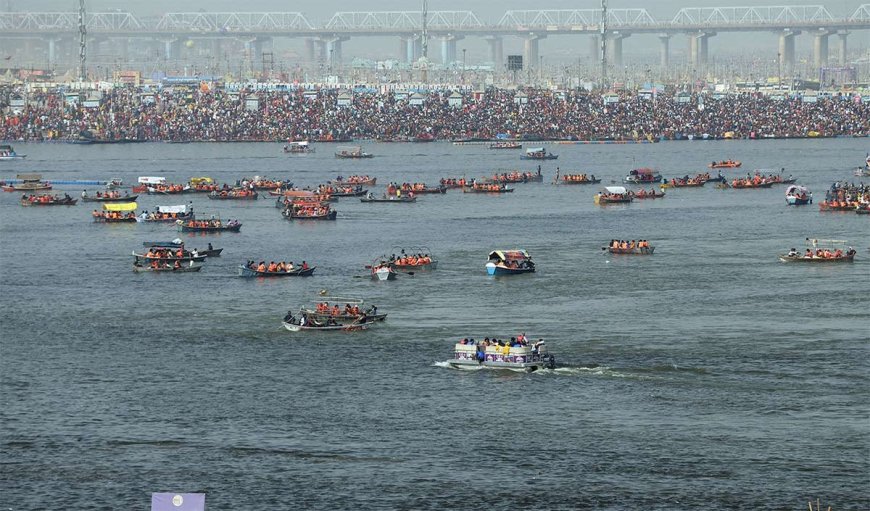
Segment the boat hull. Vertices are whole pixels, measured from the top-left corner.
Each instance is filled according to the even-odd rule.
[[[166,268],[153,268],[144,266],[140,266],[134,265],[132,270],[137,273],[154,272],[178,273],[193,272],[198,272],[202,269],[202,265],[196,266],[184,266],[177,268],[172,267]]]
[[[401,198],[361,198],[360,201],[364,203],[416,203],[416,197],[403,197]]]
[[[626,249],[621,248],[605,247],[609,253],[613,254],[632,255],[651,255],[654,253],[655,247],[651,246],[652,247],[646,247],[624,248]]]
[[[498,276],[509,275],[516,275],[535,272],[535,268],[506,268],[496,265],[492,263],[487,263],[486,267],[488,275]]]
[[[393,264],[392,266],[395,270],[400,271],[406,272],[415,271],[429,271],[437,269],[438,261],[431,261],[433,262],[421,265],[403,265]]]
[[[297,269],[290,272],[262,272],[251,269],[241,264],[238,268],[238,276],[248,278],[259,277],[267,278],[276,277],[300,277],[313,275],[316,267],[312,267],[305,269]]]
[[[138,197],[138,193],[137,195],[118,197],[106,198],[108,197],[94,197],[86,196],[81,198],[82,202],[91,202],[114,203],[120,203],[135,202]]]
[[[802,198],[791,196],[787,196],[786,201],[787,205],[806,205],[812,203],[812,198]]]
[[[20,202],[22,206],[73,206],[77,204],[77,199],[70,199],[68,200],[61,200],[46,202],[33,201],[25,200],[21,200]]]
[[[854,254],[850,255],[844,255],[840,257],[832,258],[824,258],[812,257],[808,258],[803,256],[791,257],[784,255],[779,256],[780,261],[790,263],[817,263],[821,264],[830,263],[851,263],[854,259]]]
[[[349,324],[324,326],[317,327],[305,325],[305,326],[284,322],[282,322],[283,326],[289,331],[293,332],[308,331],[357,331],[369,329],[370,323]]]
[[[231,226],[211,227],[194,227],[183,225],[178,226],[181,232],[196,232],[207,233],[230,232],[240,232],[241,224]]]

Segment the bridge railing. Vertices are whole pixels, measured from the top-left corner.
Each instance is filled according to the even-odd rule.
[[[510,10],[505,13],[496,25],[502,28],[522,27],[527,28],[536,28],[597,25],[601,23],[601,9],[574,9],[572,10]],[[609,25],[627,27],[656,25],[656,20],[644,9],[608,9],[607,14],[607,21]]]
[[[384,11],[356,12],[346,11],[335,13],[325,26],[326,29],[375,31],[380,30],[419,30],[422,26],[422,13],[418,11]],[[480,28],[484,26],[472,11],[429,11],[427,19],[427,28],[435,30],[448,30]]]
[[[673,19],[671,24],[680,25],[723,25],[756,24],[801,23],[824,22],[834,21],[834,18],[823,5],[805,5],[803,6],[770,6],[748,7],[697,7],[680,9]]]
[[[296,12],[178,12],[164,14],[156,24],[156,31],[199,32],[270,32],[312,30],[316,29],[305,17],[302,13]]]
[[[0,14],[0,30],[9,31],[78,31],[78,13],[74,12],[6,12]],[[85,27],[90,31],[140,31],[145,27],[139,19],[130,13],[122,12],[94,12],[85,14]]]
[[[870,23],[870,4],[863,4],[858,7],[854,13],[850,16],[849,21],[854,22],[861,22]]]

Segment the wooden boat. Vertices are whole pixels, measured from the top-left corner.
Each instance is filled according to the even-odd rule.
[[[611,254],[634,255],[653,255],[655,248],[654,246],[644,247],[622,248],[609,247],[602,247],[602,250],[605,250]]]
[[[290,142],[283,147],[283,152],[289,154],[306,154],[315,152],[315,148],[311,146],[308,141],[293,141],[295,142]]]
[[[154,213],[143,213],[137,217],[137,221],[143,223],[175,223],[180,220],[182,221],[195,220],[195,216],[193,212],[179,213],[170,213],[158,211]]]
[[[169,266],[164,268],[153,268],[149,266],[144,266],[133,264],[133,272],[173,272],[177,273],[188,272],[198,272],[202,269],[203,265],[193,265],[181,266],[177,268],[173,266]]]
[[[299,267],[289,272],[267,272],[269,271],[262,272],[249,268],[243,264],[238,266],[238,275],[241,277],[289,277],[312,276],[317,266],[306,268]]]
[[[448,189],[459,189],[469,185],[468,183],[463,176],[463,178],[442,178],[439,182],[439,186],[444,187]]]
[[[530,148],[526,150],[525,154],[521,155],[519,159],[526,160],[554,160],[558,158],[558,156],[548,152],[542,147],[538,147],[534,148]]]
[[[143,246],[151,248],[164,248],[176,250],[184,247],[184,242],[179,239],[171,241],[149,241],[143,242]],[[199,250],[193,249],[191,253],[195,250],[198,255],[208,257],[218,257],[221,255],[223,248],[208,248],[210,249]]]
[[[77,199],[74,199],[68,196],[62,198],[49,195],[35,195],[25,198],[23,196],[19,203],[23,206],[73,206],[77,204]]]
[[[429,194],[445,194],[447,190],[447,186],[440,186],[435,187],[427,187],[419,188],[408,187],[402,188],[403,195],[413,193],[414,195]]]
[[[489,254],[486,268],[488,274],[497,276],[504,275],[512,275],[535,272],[535,265],[530,256],[525,250],[499,250],[493,251]]]
[[[160,185],[166,185],[166,177],[144,176],[139,176],[137,179],[137,185],[132,188],[133,193],[144,193],[148,192],[148,187],[154,187]]]
[[[707,180],[690,178],[686,180],[687,179],[679,179],[673,178],[668,184],[672,187],[678,188],[685,187],[703,187]]]
[[[286,329],[292,332],[307,331],[359,331],[368,329],[372,322],[358,323],[351,323],[342,325],[338,324],[334,325],[319,325],[318,323],[308,324],[303,326],[295,323],[289,323],[285,321],[282,323]]]
[[[846,240],[836,240],[814,239],[806,238],[806,243],[807,247],[803,254],[792,248],[789,253],[779,256],[780,261],[791,263],[817,263],[821,264],[830,263],[853,262],[856,251],[851,247],[846,248]]]
[[[30,192],[48,190],[52,189],[51,183],[41,181],[41,174],[33,173],[29,173],[25,174],[19,174],[15,177],[23,182],[15,184],[10,187],[4,187],[5,191]]]
[[[601,178],[595,178],[594,175],[588,176],[585,174],[566,174],[555,180],[555,184],[576,185],[597,184],[601,182]]]
[[[393,196],[387,196],[386,194],[379,198],[378,197],[374,197],[370,194],[366,197],[360,198],[360,201],[364,203],[415,203],[418,198],[405,195],[399,197]]]
[[[313,214],[306,212],[304,208],[302,209],[293,207],[295,208],[288,208],[282,211],[282,215],[285,219],[292,220],[336,220],[338,212],[327,207],[325,212],[321,213]]]
[[[361,187],[357,187],[352,189],[345,188],[341,188],[329,193],[332,197],[359,197],[367,194],[368,190]]]
[[[725,168],[739,168],[742,164],[740,161],[728,160],[717,162],[713,162],[710,164],[708,164],[708,168],[714,169]]]
[[[538,171],[537,173],[527,172],[514,172],[498,174],[482,179],[481,182],[485,183],[506,184],[526,183],[535,182],[543,182],[543,175]]]
[[[360,146],[339,146],[334,154],[335,158],[342,159],[360,159],[371,158],[374,156],[372,154],[364,152]]]
[[[378,313],[376,306],[364,307],[364,300],[355,298],[329,297],[328,299],[313,301],[317,304],[313,308],[304,306],[300,308],[300,314],[317,321],[320,323],[325,323],[330,320],[335,323],[345,325],[345,324],[362,322],[369,323],[380,321],[385,321],[387,313]],[[359,310],[359,314],[349,314],[345,312],[345,306],[350,305]],[[336,306],[339,314],[333,314]],[[324,308],[318,310],[318,306],[323,306]]]
[[[546,345],[542,340],[532,345],[512,346],[505,346],[461,343],[456,343],[454,347],[454,358],[447,362],[451,367],[457,369],[474,370],[482,367],[523,372],[532,372],[543,368],[552,369],[556,367],[555,356],[548,352]]]
[[[96,196],[89,196],[86,191],[83,191],[81,197],[83,202],[115,203],[134,202],[138,199],[139,194],[132,195],[116,196],[108,194],[103,194],[99,192]]]
[[[805,187],[797,185],[790,185],[787,189],[785,194],[787,205],[804,205],[812,203],[812,193]]]
[[[224,190],[220,191],[214,191],[208,194],[208,199],[213,200],[256,200],[259,195],[256,191],[242,190],[234,189],[228,191]]]
[[[133,202],[131,203],[102,203],[102,211],[94,211],[92,214],[95,222],[102,223],[134,223],[138,221],[134,210],[138,207],[137,203]]]
[[[188,184],[189,188],[188,193],[210,193],[216,191],[220,191],[221,187],[215,183],[213,179],[209,177],[194,177],[189,180]]]
[[[629,203],[633,201],[633,197],[631,195],[624,187],[618,186],[607,186],[607,187],[594,196],[594,203],[601,205],[623,203]]]
[[[153,261],[165,261],[171,264],[177,261],[183,263],[198,262],[202,262],[206,260],[207,256],[203,254],[199,254],[195,256],[191,255],[187,255],[180,257],[170,256],[172,257],[160,257],[148,256],[145,254],[137,254],[134,250],[132,254],[134,258],[134,262],[138,263],[143,261],[149,263]],[[190,254],[190,252],[185,251],[186,254]]]
[[[294,183],[288,180],[277,180],[279,181],[255,177],[255,179],[246,185],[253,187],[256,190],[271,190],[292,189]],[[241,181],[243,186],[246,184],[245,181]]]
[[[828,212],[837,211],[852,211],[856,210],[857,206],[853,203],[834,201],[824,201],[819,204],[820,211]]]
[[[25,155],[16,153],[11,145],[4,144],[0,146],[0,161],[5,161],[22,160],[27,157]]]
[[[730,184],[731,188],[740,189],[751,189],[770,188],[775,183],[763,180],[759,182],[746,181],[742,180],[733,180]]]
[[[624,182],[631,184],[639,184],[656,183],[662,181],[662,176],[654,170],[650,168],[639,168],[637,169],[632,169],[624,179]]]
[[[399,255],[397,256],[388,258],[388,262],[393,269],[404,272],[429,271],[437,269],[438,261],[431,254],[431,250],[427,247],[409,247],[408,248],[394,247],[399,249]]]
[[[268,192],[270,196],[277,197],[311,197],[319,194],[311,190],[293,189],[285,189],[283,190],[271,190]]]
[[[146,190],[149,195],[157,195],[161,194],[166,195],[170,195],[188,193],[191,187],[188,185],[174,184],[168,183],[170,184],[157,184],[152,186],[148,185]]]
[[[198,221],[195,220],[191,221],[177,221],[178,227],[181,232],[198,232],[205,233],[228,232],[240,232],[242,224],[236,221],[232,221],[228,224],[224,224],[218,219],[215,221],[206,221],[210,224],[206,226],[195,225]]]
[[[462,188],[463,193],[484,193],[491,194],[510,193],[514,192],[514,188],[506,188],[505,185],[489,184],[480,184],[476,183],[471,186],[467,186]]]
[[[374,177],[353,175],[348,177],[338,176],[336,179],[328,181],[328,184],[335,186],[374,186],[378,179]]]
[[[855,209],[856,214],[862,215],[866,215],[870,214],[870,204],[866,204],[864,205],[859,207]]]
[[[521,149],[523,144],[520,142],[506,141],[504,142],[493,142],[489,144],[489,149]]]
[[[651,199],[656,199],[665,197],[665,192],[658,192],[652,191],[640,190],[639,192],[629,191],[628,193],[631,198],[636,200]]]

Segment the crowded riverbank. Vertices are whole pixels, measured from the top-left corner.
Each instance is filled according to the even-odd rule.
[[[870,135],[870,100],[857,94],[824,95],[813,93],[776,94],[748,93],[681,92],[677,90],[594,92],[571,90],[489,88],[484,91],[430,91],[422,92],[339,89],[232,90],[204,87],[129,88],[74,94],[60,89],[29,93],[19,108],[6,107],[0,115],[0,140],[17,141],[118,142],[149,141],[179,142],[202,141],[346,141],[356,139],[390,141],[469,140],[507,138],[537,140],[618,141],[648,141],[693,139],[741,139],[863,137]],[[24,97],[19,89],[6,95],[10,97]]]

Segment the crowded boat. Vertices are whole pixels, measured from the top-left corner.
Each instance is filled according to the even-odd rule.
[[[441,178],[439,182],[440,186],[448,189],[452,189],[463,188],[470,183],[463,177],[459,178]]]
[[[0,145],[0,161],[5,161],[22,159],[26,158],[27,155],[19,154],[14,150],[12,146],[7,144],[2,144],[4,145]]]
[[[405,271],[436,270],[438,261],[433,259],[428,248],[421,247],[416,249],[401,249],[399,254],[391,254],[388,262],[394,269]]]
[[[97,191],[92,197],[85,189],[81,194],[81,198],[83,202],[133,202],[137,200],[138,195],[129,195],[129,191],[125,191],[123,195],[118,190]]]
[[[101,211],[95,210],[91,213],[95,222],[102,223],[133,223],[137,222],[137,216],[134,210],[139,206],[134,202],[130,203],[103,203]]]
[[[559,156],[546,151],[543,147],[537,147],[535,148],[530,148],[526,150],[525,154],[521,155],[520,158],[526,160],[555,160]]]
[[[363,151],[360,146],[339,146],[334,154],[335,157],[341,159],[360,159],[371,158],[374,156],[371,154]]]
[[[825,200],[819,203],[820,211],[850,211],[859,209],[870,202],[870,185],[865,185],[862,183],[857,185],[838,181],[832,184],[831,188],[826,191]]]
[[[842,240],[807,239],[807,248],[802,252],[792,247],[787,254],[779,256],[779,259],[784,262],[803,262],[822,263],[853,262],[855,256],[857,252],[853,247],[846,247],[846,241]]]
[[[522,143],[513,141],[501,141],[497,142],[493,142],[489,144],[489,149],[518,149],[522,148]]]
[[[346,177],[340,175],[327,183],[331,185],[344,186],[357,186],[355,185],[373,186],[376,184],[377,178],[366,175],[353,175]]]
[[[642,189],[638,191],[628,191],[629,198],[642,200],[645,199],[654,199],[663,198],[666,194],[663,192],[656,192],[655,189],[646,190]]]
[[[149,263],[156,260],[160,261],[165,260],[172,262],[176,261],[187,262],[193,261],[197,262],[201,262],[205,260],[207,256],[199,253],[195,250],[191,251],[186,250],[183,244],[177,247],[159,246],[152,246],[144,253],[139,253],[133,252],[134,261],[139,262],[143,261]]]
[[[150,212],[147,210],[143,211],[138,217],[138,221],[143,222],[171,223],[180,220],[190,220],[195,219],[192,203],[189,205],[157,206],[155,211]]]
[[[439,185],[440,186],[431,187],[423,183],[403,183],[398,187],[403,194],[413,195],[424,194],[445,194],[448,187]],[[394,190],[397,185],[392,183]]]
[[[311,153],[315,152],[315,148],[311,146],[308,141],[291,141],[283,146],[283,152],[290,154],[304,154]]]
[[[147,263],[141,262],[134,262],[133,269],[134,272],[197,272],[201,270],[203,266],[192,261],[182,264],[182,260],[178,259],[171,261],[167,259],[156,259]]]
[[[323,194],[330,195],[334,197],[357,197],[365,195],[368,191],[360,185],[338,185],[320,184],[313,193],[323,195]]]
[[[23,206],[47,206],[64,205],[71,206],[77,204],[77,199],[74,199],[66,193],[62,196],[56,194],[52,195],[46,194],[23,194],[19,203]]]
[[[624,183],[635,184],[657,183],[662,181],[662,176],[656,171],[650,168],[639,168],[637,169],[632,169],[624,179]]]
[[[365,307],[363,299],[334,297],[327,300],[317,300],[312,307],[302,307],[299,312],[306,315],[310,318],[316,319],[322,322],[331,319],[340,324],[346,324],[356,322],[363,320],[366,322],[385,321],[387,314],[378,312],[378,307],[374,305]]]
[[[738,168],[743,164],[739,161],[732,160],[728,160],[716,161],[710,162],[712,163],[707,166],[712,169],[727,168]]]
[[[403,194],[390,194],[384,193],[381,197],[376,197],[370,192],[367,193],[365,197],[360,198],[360,201],[364,203],[414,203],[418,200],[413,191]]]
[[[645,255],[651,255],[654,253],[655,247],[650,245],[647,240],[619,240],[613,239],[607,247],[601,248],[612,254]]]
[[[302,203],[293,203],[282,211],[282,216],[289,220],[336,220],[337,216],[337,212],[331,208],[330,204],[319,202],[304,202]]]
[[[693,177],[690,177],[687,175],[682,178],[672,178],[668,184],[673,187],[701,187],[707,182],[709,178],[709,174],[699,174]]]
[[[496,250],[489,253],[488,257],[488,261],[485,266],[488,274],[497,276],[504,275],[512,275],[526,273],[533,273],[536,269],[535,264],[526,250],[514,249],[512,250]]]
[[[525,171],[525,172],[516,171],[497,173],[483,179],[482,181],[486,183],[507,184],[538,182],[542,182],[543,178],[540,166],[539,166],[536,172]]]
[[[607,186],[597,194],[594,197],[594,203],[600,205],[624,203],[629,203],[633,201],[632,195],[627,191],[625,187],[619,186]]]
[[[194,177],[189,180],[188,184],[190,193],[209,193],[229,188],[227,184],[221,185],[216,184],[213,179],[209,177]]]
[[[472,182],[471,186],[466,186],[462,189],[464,193],[511,193],[515,190],[512,188],[507,188],[505,184],[501,184],[491,183],[493,184]]]
[[[559,184],[596,184],[601,182],[601,178],[596,178],[594,174],[588,174],[584,173],[576,174],[568,174],[560,175],[560,169],[557,167],[556,173],[554,179],[554,183]]]
[[[454,346],[454,357],[448,363],[451,367],[459,369],[469,369],[486,368],[530,372],[545,368],[553,370],[556,366],[554,355],[549,353],[545,342],[540,338],[536,341],[528,339],[526,334],[522,333],[507,340],[494,337],[486,337],[478,342],[474,338],[466,337],[458,341]]]
[[[812,203],[812,193],[806,187],[798,185],[790,185],[787,189],[785,195],[787,205],[804,205]]]
[[[371,279],[381,281],[395,280],[398,273],[392,264],[388,261],[386,257],[382,256],[374,260],[371,265],[366,267],[370,269]]]
[[[297,276],[311,276],[314,272],[316,267],[311,266],[305,261],[298,265],[294,265],[293,261],[278,261],[280,262],[270,261],[268,264],[264,261],[256,262],[252,260],[238,266],[238,275],[242,277],[274,277]]]
[[[148,186],[147,187],[147,194],[179,194],[186,193],[190,190],[190,186],[186,184],[160,183]]]
[[[238,220],[230,220],[226,222],[222,222],[219,218],[212,217],[211,219],[205,220],[199,220],[195,219],[189,220],[177,220],[176,222],[182,232],[239,232],[242,225]]]
[[[225,189],[218,191],[213,191],[207,195],[210,200],[256,200],[258,197],[258,193],[250,188],[235,188],[230,190]]]

